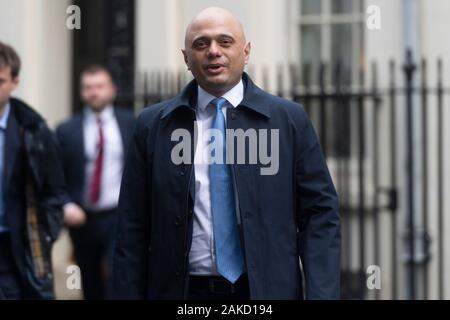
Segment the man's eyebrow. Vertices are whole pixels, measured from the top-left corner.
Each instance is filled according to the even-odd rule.
[[[207,40],[211,38],[210,36],[203,35],[199,35],[193,39],[192,43],[195,43],[196,41],[203,40]],[[229,34],[222,34],[218,35],[218,38],[228,38],[235,39],[235,37],[233,35]]]
[[[201,35],[202,36],[198,36],[193,39],[192,43],[195,43],[196,41],[203,40],[207,40],[208,38],[207,36]]]
[[[234,36],[230,34],[222,34],[218,37],[223,37],[234,38]]]

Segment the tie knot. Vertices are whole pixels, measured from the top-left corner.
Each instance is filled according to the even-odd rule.
[[[225,98],[222,97],[214,99],[209,103],[214,106],[218,111],[222,109],[222,107],[226,104],[227,100]]]

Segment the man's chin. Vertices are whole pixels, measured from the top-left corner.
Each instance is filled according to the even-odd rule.
[[[218,75],[216,76],[211,76],[207,78],[205,82],[209,85],[207,86],[213,87],[219,89],[225,87],[226,87],[230,80],[228,76],[222,75]]]
[[[90,103],[92,104],[88,104],[93,111],[99,112],[105,109],[106,105],[104,104],[94,104]]]

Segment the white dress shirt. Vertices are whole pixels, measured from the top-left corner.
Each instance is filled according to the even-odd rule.
[[[109,106],[97,115],[89,108],[84,109],[85,114],[83,126],[85,155],[86,160],[85,175],[85,184],[84,193],[85,205],[88,210],[96,211],[113,209],[117,207],[120,190],[124,161],[124,157],[123,144],[119,126],[115,116],[113,107]],[[96,205],[89,202],[89,193],[98,152],[97,147],[99,140],[99,131],[97,121],[97,116],[99,116],[102,123],[103,134],[104,138],[104,151],[102,172],[100,185],[101,185],[100,197]]]
[[[202,134],[211,128],[215,113],[215,109],[209,105],[212,100],[218,98],[204,91],[199,85],[198,89],[197,110],[197,124],[199,133],[199,137],[204,137],[197,142],[194,159],[195,179],[195,193],[192,242],[189,257],[189,271],[191,275],[218,275],[216,266],[212,214],[211,206],[210,189],[209,166],[205,161],[208,157],[208,148],[209,140],[207,134]],[[226,108],[233,107],[237,107],[243,99],[245,89],[241,80],[236,86],[222,96],[228,101],[226,105],[222,110],[226,119]]]

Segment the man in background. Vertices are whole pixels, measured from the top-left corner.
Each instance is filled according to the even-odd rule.
[[[85,106],[83,110],[57,128],[57,136],[61,146],[64,171],[66,175],[70,200],[64,207],[64,218],[74,246],[75,258],[81,270],[84,297],[88,300],[107,299],[110,295],[109,279],[111,271],[111,257],[118,199],[124,162],[124,155],[131,137],[135,121],[133,113],[114,107],[113,102],[116,96],[116,88],[111,74],[105,67],[94,65],[84,69],[81,74],[81,98]]]
[[[59,158],[56,139],[41,116],[26,104],[18,99],[12,98],[11,93],[18,87],[21,62],[19,57],[13,48],[0,42],[0,299],[54,299],[51,254],[53,242],[57,239],[62,223],[62,207],[66,198],[63,172]]]

